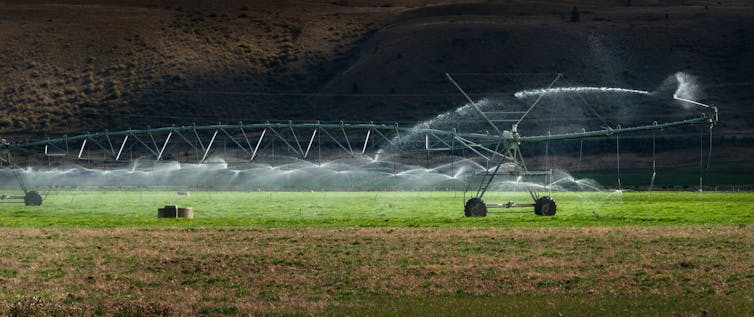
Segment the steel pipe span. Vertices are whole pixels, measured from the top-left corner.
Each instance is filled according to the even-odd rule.
[[[699,124],[715,125],[717,118],[717,112],[713,115],[706,115],[684,120],[629,127],[606,128],[597,130],[547,135],[523,136],[505,131],[501,134],[488,134],[416,127],[406,127],[395,125],[364,123],[342,123],[338,124],[328,123],[269,123],[238,124],[232,125],[225,124],[211,125],[171,126],[167,127],[96,132],[29,142],[17,143],[4,141],[3,147],[7,149],[19,149],[81,141],[86,139],[136,135],[146,136],[152,134],[177,132],[239,130],[280,129],[328,129],[373,130],[386,132],[394,136],[413,134],[457,137],[482,142],[514,141],[520,143],[529,143],[564,140],[594,138],[645,131],[657,130],[676,127]]]

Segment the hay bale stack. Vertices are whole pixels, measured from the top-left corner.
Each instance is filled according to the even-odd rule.
[[[167,205],[162,208],[158,208],[158,212],[157,217],[160,218],[182,218],[193,219],[193,208],[189,207],[180,208],[175,205]]]

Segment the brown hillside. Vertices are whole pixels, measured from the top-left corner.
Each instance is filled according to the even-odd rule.
[[[748,1],[629,1],[567,3],[556,1],[489,1],[482,3],[467,1],[266,1],[89,1],[0,1],[0,64],[0,130],[5,134],[41,135],[176,124],[277,120],[336,120],[416,122],[462,105],[464,101],[449,84],[443,73],[547,73],[539,76],[509,75],[505,76],[457,75],[460,82],[480,98],[487,92],[504,92],[546,86],[556,71],[566,74],[563,83],[619,86],[652,90],[678,70],[698,76],[705,89],[704,101],[722,107],[723,131],[751,132],[754,127],[754,84],[750,77],[754,72],[754,6]],[[579,22],[570,21],[573,6],[579,8]]]

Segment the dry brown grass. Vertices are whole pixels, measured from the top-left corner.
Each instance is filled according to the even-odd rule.
[[[180,95],[163,96],[165,91],[188,89],[199,91],[285,90],[277,80],[287,83],[292,75],[299,75],[296,85],[305,84],[321,68],[328,73],[341,66],[325,65],[352,49],[353,44],[368,31],[368,25],[385,19],[383,13],[330,5],[323,5],[328,10],[316,10],[324,4],[304,3],[296,6],[264,1],[249,3],[239,2],[208,3],[191,1],[172,1],[163,5],[150,1],[85,1],[78,3],[41,3],[34,1],[9,1],[3,3],[0,12],[0,67],[5,75],[0,80],[0,115],[11,119],[13,123],[0,125],[4,132],[57,132],[111,129],[134,124],[122,116],[109,123],[78,112],[79,105],[88,104],[100,114],[108,113],[110,107],[130,107],[137,103],[137,114],[144,116],[139,125],[158,124],[153,115],[174,114],[184,101],[194,107],[180,116],[214,117],[222,114],[221,108],[233,107],[236,103],[207,105],[202,96]],[[353,37],[336,37],[334,44],[321,39],[331,36],[326,26],[349,32]],[[66,117],[56,116],[46,121],[39,116],[59,109],[72,115]],[[241,109],[231,109],[232,114]]]
[[[3,243],[0,253],[3,310],[7,313],[23,311],[160,314],[317,312],[330,305],[373,296],[479,295],[492,296],[521,294],[587,296],[714,296],[722,298],[739,295],[754,283],[752,252],[754,248],[754,234],[750,227],[674,227],[668,228],[480,229],[351,228],[331,229],[315,228],[167,229],[2,229]]]

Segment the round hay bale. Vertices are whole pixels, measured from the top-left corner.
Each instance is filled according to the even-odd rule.
[[[167,205],[163,208],[159,208],[158,211],[158,218],[176,218],[177,214],[177,206],[173,205]]]
[[[187,208],[178,208],[177,213],[177,217],[179,218],[183,218],[192,219],[193,217],[193,208],[189,207],[185,207]]]

